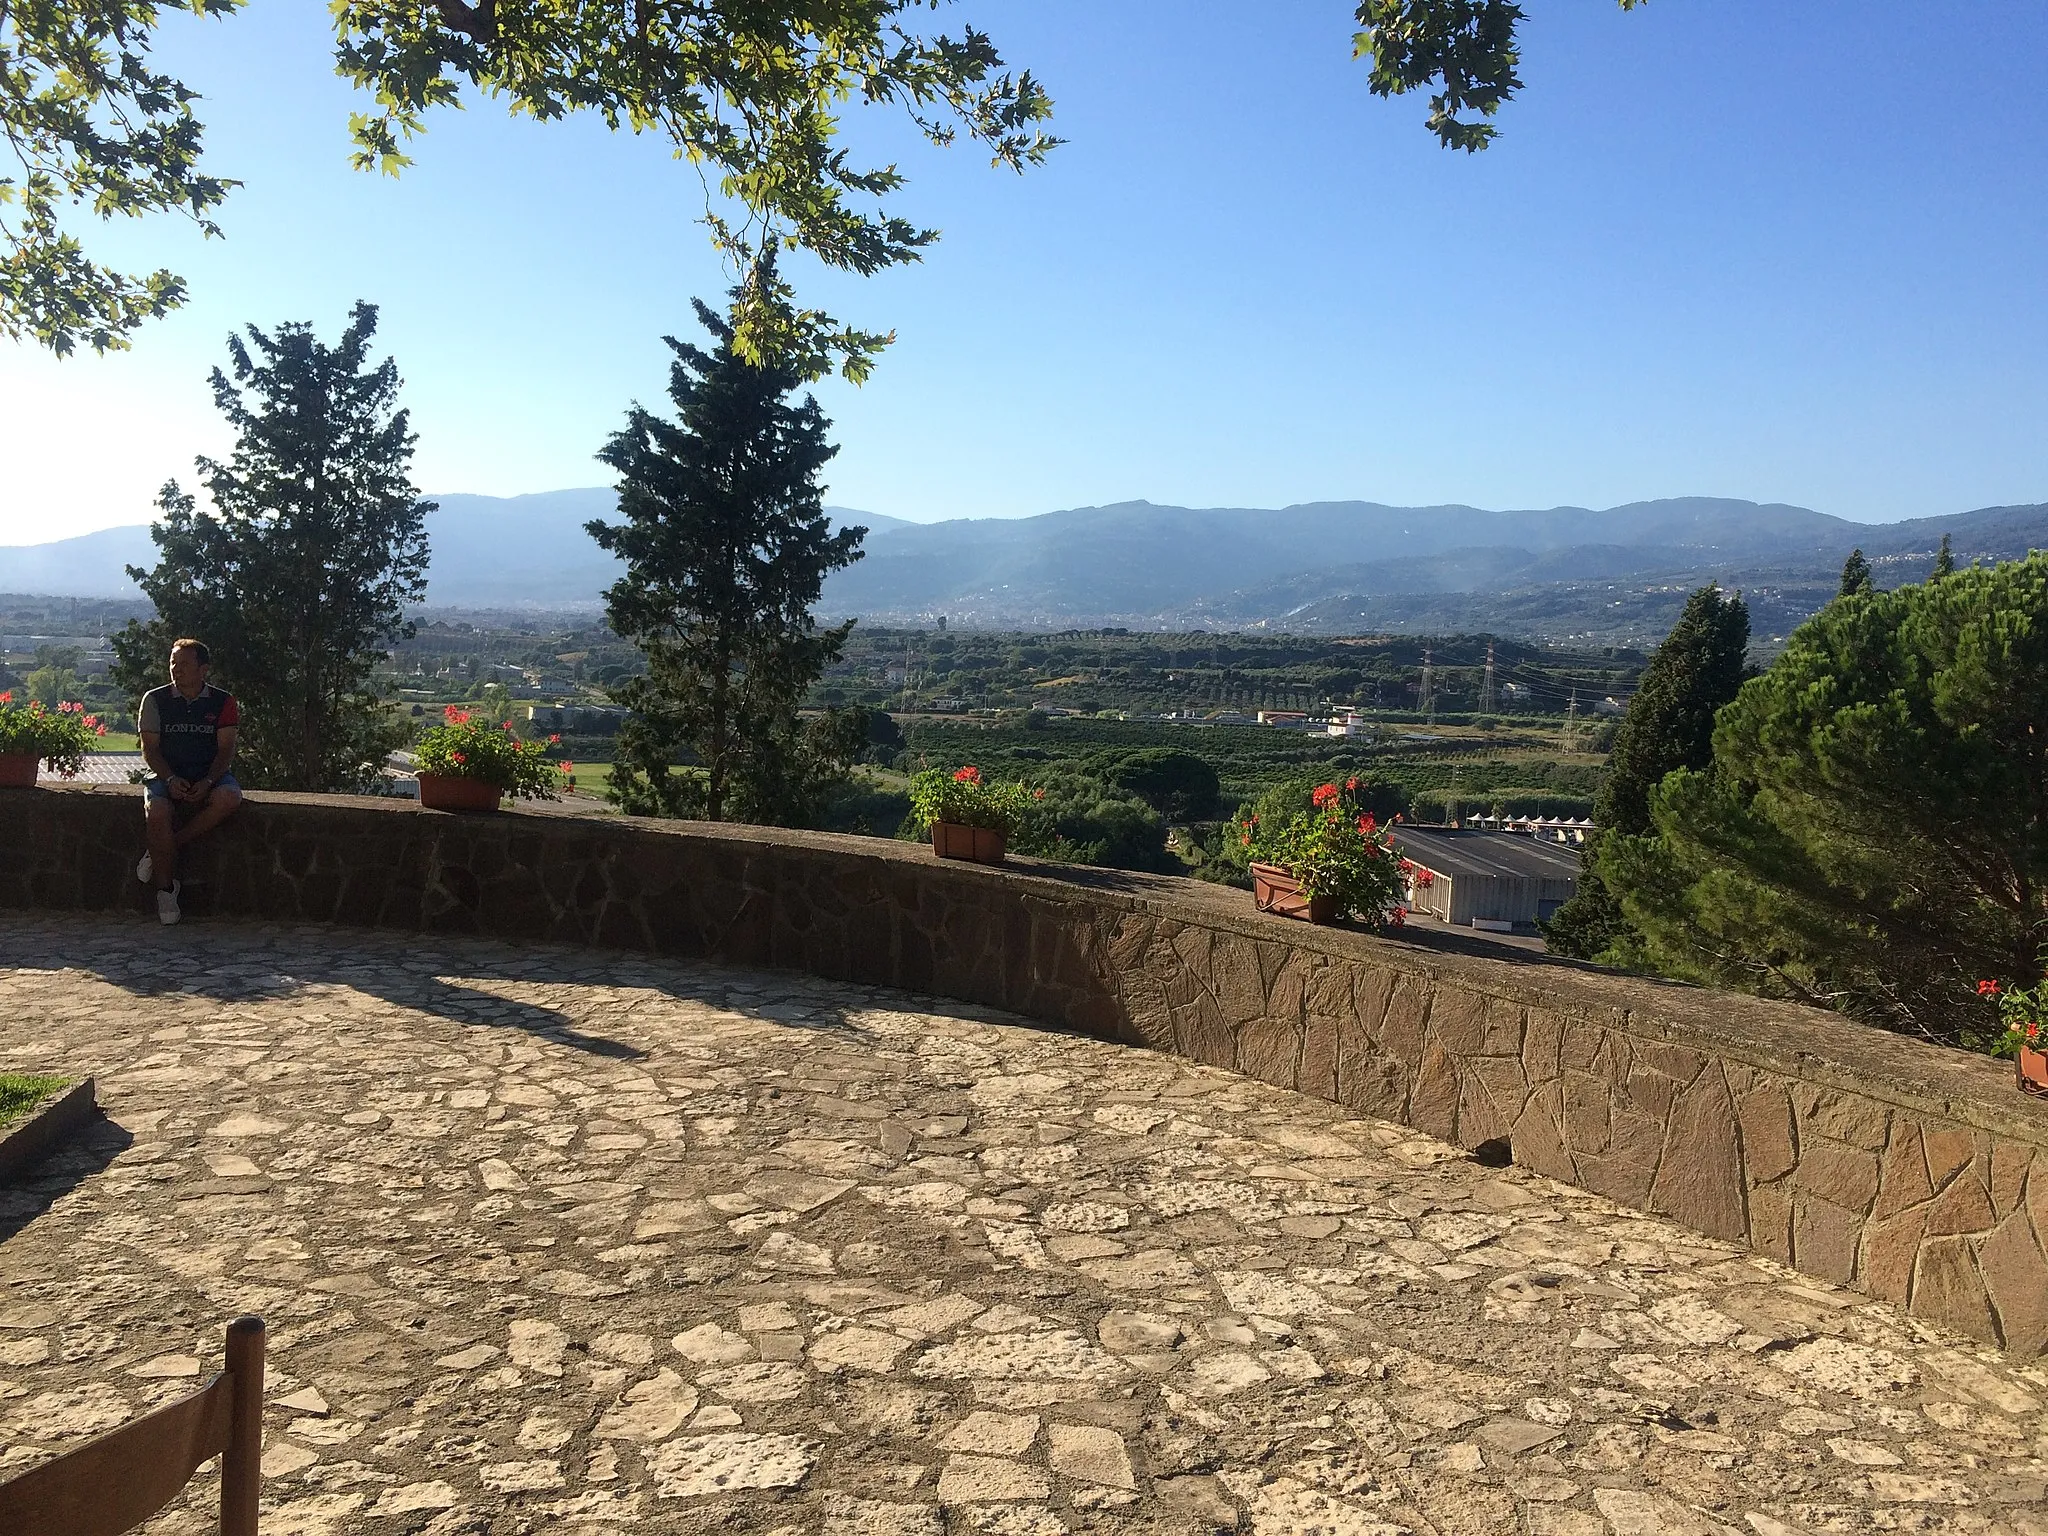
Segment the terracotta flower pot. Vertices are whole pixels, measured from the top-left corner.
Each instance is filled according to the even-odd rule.
[[[1280,867],[1254,862],[1250,867],[1253,875],[1255,904],[1258,910],[1317,924],[1330,924],[1336,919],[1338,900],[1334,895],[1306,896],[1297,880]]]
[[[931,828],[933,849],[938,857],[995,865],[1005,862],[1007,835],[1002,829],[975,827],[936,821]]]
[[[2037,1096],[2048,1096],[2048,1053],[2031,1047],[2023,1046],[2019,1050],[2016,1066],[2016,1081],[2021,1092]]]
[[[421,773],[417,777],[420,804],[423,808],[456,812],[491,812],[497,810],[504,792],[500,787],[487,781],[472,778]]]
[[[0,752],[0,787],[34,787],[37,782],[40,759],[40,755],[32,752]]]

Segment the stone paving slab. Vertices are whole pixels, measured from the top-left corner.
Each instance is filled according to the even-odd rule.
[[[1894,1310],[1515,1168],[1490,1168],[1417,1133],[1179,1059],[1043,1031],[986,1010],[811,980],[587,952],[278,927],[10,916],[0,939],[0,1067],[97,1073],[110,1121],[22,1188],[0,1192],[0,1476],[189,1390],[217,1356],[226,1320],[255,1310],[273,1330],[264,1525],[267,1535],[601,1531],[1050,1536],[1064,1531],[1593,1536],[1912,1531],[2048,1536],[2048,1373],[1937,1333]],[[149,1530],[206,1530],[217,1486],[209,1471]]]

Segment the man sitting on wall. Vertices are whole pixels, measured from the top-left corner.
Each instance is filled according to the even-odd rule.
[[[154,882],[159,919],[168,926],[181,918],[176,870],[178,848],[218,827],[242,802],[241,788],[229,771],[236,747],[239,716],[235,698],[209,683],[210,651],[199,639],[183,638],[173,643],[170,659],[170,683],[145,693],[137,715],[143,756],[154,776],[144,783],[148,849],[136,866],[136,878],[146,884]],[[180,809],[191,813],[179,824]]]

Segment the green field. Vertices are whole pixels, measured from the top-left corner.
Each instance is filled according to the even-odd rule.
[[[1093,719],[1057,719],[1037,728],[925,720],[907,726],[898,768],[978,766],[1003,778],[1025,778],[1063,763],[1099,770],[1121,754],[1148,748],[1173,749],[1200,757],[1217,771],[1224,811],[1281,782],[1349,773],[1398,788],[1411,798],[1411,811],[1422,819],[1438,819],[1448,798],[1466,812],[1490,810],[1497,804],[1509,814],[1588,815],[1605,770],[1605,754],[1589,751],[1585,742],[1562,744],[1550,731],[1437,725],[1425,728],[1389,727],[1376,742],[1254,727],[1207,727]]]

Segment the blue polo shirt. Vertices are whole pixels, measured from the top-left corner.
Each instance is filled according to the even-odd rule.
[[[206,777],[218,752],[218,731],[239,726],[239,711],[234,697],[211,683],[203,686],[196,698],[186,699],[174,685],[166,684],[145,693],[138,712],[138,731],[158,734],[163,754],[174,778],[197,779]]]

